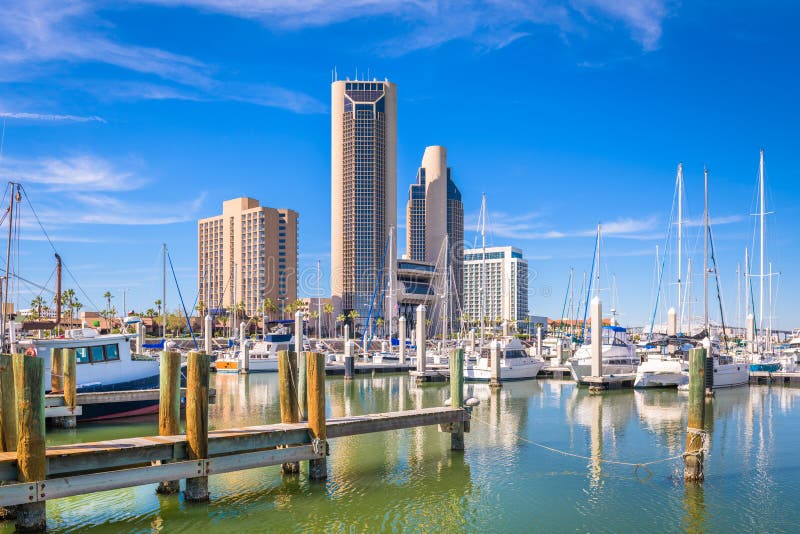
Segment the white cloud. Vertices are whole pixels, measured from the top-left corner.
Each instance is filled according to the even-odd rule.
[[[58,114],[50,114],[19,112],[0,112],[0,117],[18,119],[40,121],[71,122],[99,122],[103,123],[107,122],[103,118],[96,116],[82,116]]]
[[[146,181],[131,171],[118,169],[105,159],[89,155],[82,155],[63,158],[47,157],[35,160],[19,160],[5,159],[0,166],[0,172],[24,184],[36,184],[45,186],[50,191],[65,191],[76,190],[88,193],[94,193],[100,191],[129,191],[141,187]]]

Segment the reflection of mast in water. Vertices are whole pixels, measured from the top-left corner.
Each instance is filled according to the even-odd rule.
[[[592,414],[590,432],[591,454],[590,487],[596,487],[600,486],[602,474],[603,440],[603,407],[601,395],[593,395],[589,397],[592,401],[592,406],[591,410]]]

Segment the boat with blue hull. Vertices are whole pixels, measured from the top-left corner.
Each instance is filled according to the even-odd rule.
[[[76,354],[77,393],[122,391],[154,389],[159,387],[159,360],[149,358],[133,358],[131,351],[132,335],[120,334],[99,335],[94,329],[83,328],[67,331],[64,337],[26,340],[20,342],[22,351],[35,351],[36,356],[44,359],[45,373],[45,384],[48,389],[51,382],[51,355],[53,349],[74,349]],[[158,400],[147,400],[86,405],[82,407],[83,413],[78,419],[84,421],[98,420],[152,414],[158,412]]]

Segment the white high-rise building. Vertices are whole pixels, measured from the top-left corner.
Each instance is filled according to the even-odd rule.
[[[485,273],[486,286],[485,305],[485,316],[490,321],[506,321],[510,322],[523,321],[528,315],[528,263],[523,257],[522,251],[515,247],[508,246],[504,247],[487,247],[485,262],[482,248],[464,250],[464,269],[463,314],[469,317],[471,322],[479,324],[482,312],[481,295],[482,281]]]

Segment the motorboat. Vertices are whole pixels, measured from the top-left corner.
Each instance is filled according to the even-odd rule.
[[[49,389],[51,382],[51,358],[53,349],[74,349],[76,354],[77,393],[154,389],[159,387],[159,359],[138,356],[133,358],[131,351],[131,342],[135,335],[115,334],[101,335],[94,329],[88,328],[66,330],[64,337],[27,339],[19,342],[20,352],[32,353],[44,360],[44,386]],[[158,399],[143,401],[118,402],[102,404],[89,404],[82,406],[82,415],[77,418],[83,420],[98,420],[157,413],[158,409]]]
[[[254,342],[248,351],[248,373],[273,372],[278,372],[278,352],[285,350],[291,350],[294,346],[294,336],[290,334],[266,334],[262,340]],[[224,373],[235,374],[241,372],[243,363],[243,351],[241,346],[232,345],[224,354],[217,358],[214,365],[218,373]]]
[[[631,344],[625,327],[604,325],[602,329],[602,370],[604,375],[635,374],[641,362],[641,358],[636,352],[635,346]],[[591,376],[592,370],[592,363],[591,344],[584,344],[578,349],[573,357],[569,359],[567,364],[574,380],[580,382],[586,377]]]
[[[644,361],[638,366],[634,383],[634,388],[656,388],[679,387],[684,384],[688,384],[688,367],[686,362],[680,358],[657,354],[649,354],[646,361]]]
[[[522,343],[516,338],[508,338],[500,350],[502,357],[500,364],[500,377],[502,381],[533,379],[546,364],[542,359],[529,355]],[[465,380],[474,381],[489,381],[491,377],[491,352],[488,348],[484,348],[474,364],[465,363]]]

